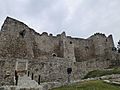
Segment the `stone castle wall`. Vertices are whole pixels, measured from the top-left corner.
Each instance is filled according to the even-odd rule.
[[[38,60],[39,59],[29,60],[28,61],[28,66],[27,71],[31,72],[30,73],[29,77],[30,75],[30,78],[33,72],[34,76],[34,81],[35,79],[38,83],[38,78],[40,74],[41,78],[41,82],[49,82],[53,81],[60,82],[67,82],[68,79],[67,68],[72,68],[71,79],[71,80],[75,80],[83,78],[88,72],[96,69],[101,69],[108,68],[110,64],[110,61],[108,60],[95,59],[87,61],[79,62],[70,62],[69,60],[61,58],[54,57],[54,58],[45,59],[44,57],[44,59],[42,58]],[[1,70],[0,77],[0,86],[3,85],[12,85],[16,84],[14,82],[15,70],[16,66],[16,62],[19,60],[28,60],[26,59],[0,59],[0,66],[1,64],[0,72]]]
[[[1,70],[0,76],[0,80],[3,81],[1,84],[12,84],[13,82],[15,67],[17,59],[24,60],[28,60],[28,71],[30,71],[30,73],[34,73],[34,78],[37,82],[38,75],[41,75],[41,78],[42,82],[47,81],[66,81],[67,79],[67,71],[66,73],[67,68],[72,67],[73,71],[71,76],[72,80],[79,79],[81,78],[88,72],[95,69],[102,69],[107,68],[111,65],[111,61],[116,59],[117,56],[113,50],[114,44],[113,40],[112,35],[111,35],[107,37],[103,34],[97,33],[87,39],[77,38],[73,38],[69,36],[66,36],[65,32],[56,36],[51,35],[53,34],[48,35],[48,33],[44,32],[40,34],[36,32],[23,23],[14,19],[7,17],[1,29],[0,34],[0,72]],[[6,76],[8,72],[11,75]]]
[[[39,34],[29,27],[21,22],[18,21],[14,19],[8,17],[5,21],[1,29],[0,40],[0,56],[2,57],[6,57],[25,58],[38,58],[42,56],[49,57],[51,57],[53,53],[57,55],[56,56],[63,58],[69,58],[74,61],[82,61],[95,58],[98,56],[104,56],[107,51],[111,52],[112,51],[112,47],[114,47],[114,43],[113,40],[112,35],[111,35],[107,37],[105,35],[101,34],[96,34],[87,39],[74,38],[66,36],[65,32],[56,36],[49,35],[45,32],[44,32],[41,34]]]

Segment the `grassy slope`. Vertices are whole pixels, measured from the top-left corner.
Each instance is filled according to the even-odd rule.
[[[53,90],[120,90],[120,86],[111,85],[103,82],[101,81],[87,81],[89,82],[84,82],[76,84],[70,85],[71,86],[66,86],[58,88],[52,89]]]
[[[100,77],[101,76],[115,74],[120,74],[120,68],[115,68],[115,69],[107,71],[105,70],[95,70],[88,73],[84,78],[84,79],[89,78]]]

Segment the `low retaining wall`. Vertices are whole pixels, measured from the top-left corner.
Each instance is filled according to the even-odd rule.
[[[120,86],[120,82],[113,81],[107,80],[102,80],[106,83],[116,85]]]
[[[48,88],[46,87],[41,86],[33,87],[25,87],[13,86],[2,86],[1,88],[0,86],[0,90],[48,90]]]

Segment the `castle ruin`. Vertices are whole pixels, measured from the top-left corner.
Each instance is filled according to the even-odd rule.
[[[34,78],[37,82],[37,79],[39,75],[41,76],[41,80],[42,82],[55,81],[65,82],[67,79],[67,68],[72,68],[71,78],[72,80],[76,80],[84,77],[85,74],[90,71],[97,69],[103,69],[108,68],[112,65],[112,61],[118,60],[119,58],[119,54],[113,49],[115,48],[112,35],[109,35],[107,38],[104,34],[98,33],[97,33],[86,39],[80,38],[74,38],[70,36],[66,36],[66,33],[64,32],[61,34],[56,35],[58,36],[54,36],[51,34],[48,35],[48,33],[44,32],[41,34],[38,33],[34,30],[30,28],[25,24],[24,23],[9,17],[7,17],[1,29],[0,34],[0,81],[1,81],[0,85],[10,85],[14,83],[14,73],[16,69],[18,71],[20,75],[26,74],[29,70],[30,76],[33,72],[34,74]]]

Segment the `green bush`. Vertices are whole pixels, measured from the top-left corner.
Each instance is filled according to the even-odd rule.
[[[101,76],[115,74],[120,74],[120,69],[119,68],[115,68],[111,70],[94,70],[88,73],[84,78],[84,79],[89,78],[100,77]]]

